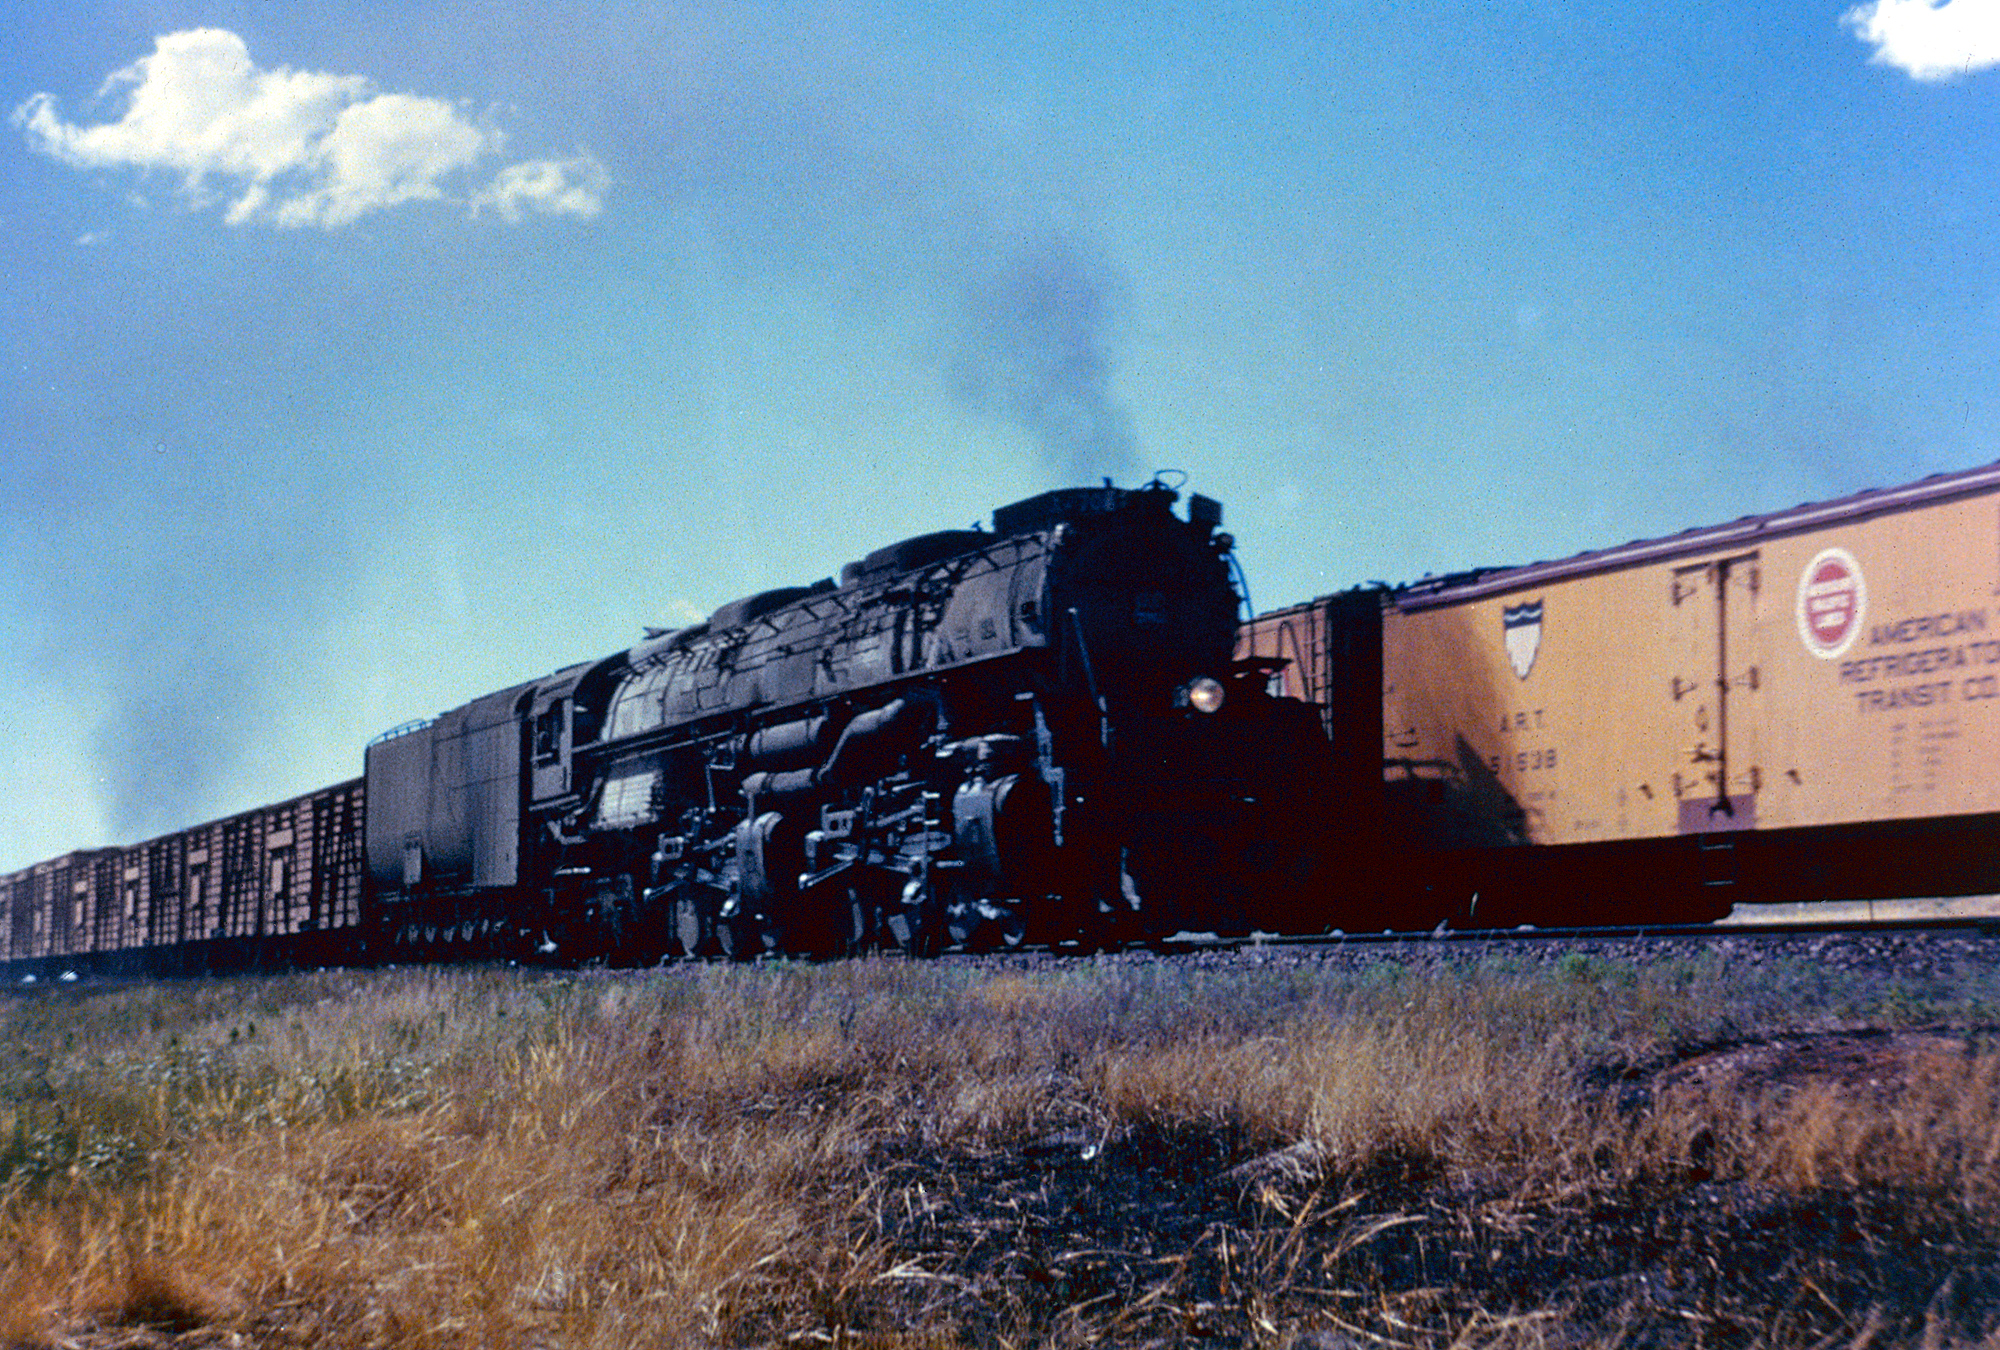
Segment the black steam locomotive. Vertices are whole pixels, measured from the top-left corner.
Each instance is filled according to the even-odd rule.
[[[1322,836],[1314,817],[1325,742],[1310,706],[1267,694],[1268,663],[1232,659],[1241,601],[1219,503],[1195,494],[1180,518],[1176,491],[1158,481],[1135,490],[1106,487],[1053,491],[995,511],[992,529],[927,534],[874,552],[830,580],[738,599],[695,626],[650,634],[643,645],[493,694],[367,748],[365,945],[377,958],[516,950],[645,962],[676,954],[836,953],[887,945],[919,954],[945,947],[1159,939],[1181,929],[1236,932],[1273,924],[1273,904],[1302,893]]]

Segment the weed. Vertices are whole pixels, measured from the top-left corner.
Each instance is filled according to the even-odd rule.
[[[335,1346],[720,1344],[1067,1345],[1098,1341],[1267,1345],[1804,1344],[1986,1336],[2000,1290],[2000,1050],[1935,1022],[1992,994],[1976,973],[1876,985],[1718,953],[1649,966],[1597,958],[1379,963],[1351,973],[1307,963],[1176,964],[1139,956],[1007,970],[883,960],[552,975],[493,969],[356,972],[41,993],[0,1003],[0,1344],[138,1345],[145,1336]],[[1895,1008],[1901,1033],[1845,1030],[1855,1007]]]

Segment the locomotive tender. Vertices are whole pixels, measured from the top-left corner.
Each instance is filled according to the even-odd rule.
[[[0,957],[33,969],[144,969],[500,955],[650,961],[669,955],[791,953],[1157,939],[1187,927],[1246,932],[1273,891],[1299,895],[1311,862],[1325,745],[1310,707],[1268,694],[1266,666],[1232,657],[1241,601],[1219,504],[1195,494],[1177,516],[1178,493],[1158,480],[1144,487],[1055,490],[995,511],[993,529],[926,534],[875,552],[824,582],[739,599],[689,628],[651,633],[642,645],[491,694],[368,746],[362,780],[141,846],[74,854],[0,881]]]
[[[1333,903],[1346,927],[1700,921],[1723,916],[1736,903],[2000,893],[2000,464],[1546,563],[1332,596],[1261,616],[1245,627],[1240,653],[1285,658],[1281,690],[1317,704],[1349,773],[1367,772],[1377,791],[1355,807],[1382,841],[1381,870],[1363,888],[1367,913]]]

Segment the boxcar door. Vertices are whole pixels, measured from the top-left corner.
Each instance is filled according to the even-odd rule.
[[[1753,829],[1762,771],[1758,768],[1756,699],[1761,681],[1759,605],[1762,591],[1759,555],[1751,551],[1677,568],[1672,573],[1669,619],[1675,663],[1668,686],[1682,740],[1673,780],[1681,834]]]

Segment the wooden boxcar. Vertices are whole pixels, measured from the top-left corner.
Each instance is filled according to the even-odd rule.
[[[78,852],[0,877],[0,958],[14,975],[163,972],[342,962],[363,957],[363,784],[359,779],[124,848]]]

